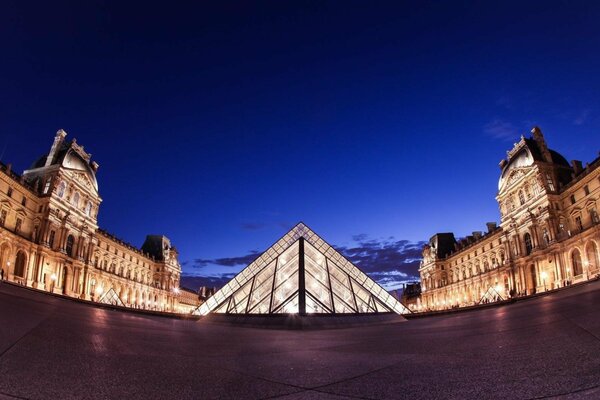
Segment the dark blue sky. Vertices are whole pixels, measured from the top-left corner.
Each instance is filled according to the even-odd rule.
[[[539,124],[550,146],[571,159],[589,161],[597,156],[600,121],[600,5],[595,2],[365,2],[221,2],[210,6],[201,2],[39,2],[3,1],[0,7],[0,146],[5,149],[2,159],[21,171],[49,148],[56,129],[63,128],[85,146],[101,165],[98,177],[103,201],[99,218],[102,227],[139,246],[146,233],[165,233],[180,250],[185,273],[218,277],[239,271],[255,250],[261,252],[301,219],[383,282],[408,280],[415,275],[419,244],[437,231],[453,231],[460,236],[485,228],[484,223],[499,219],[495,198],[500,160],[519,136]]]

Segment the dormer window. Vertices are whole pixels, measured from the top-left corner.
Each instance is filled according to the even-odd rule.
[[[548,172],[546,175],[547,184],[550,191],[554,192],[555,190],[555,189],[552,177],[551,176]]]
[[[51,185],[52,180],[50,177],[46,182],[43,191],[43,193],[46,194],[48,193]]]

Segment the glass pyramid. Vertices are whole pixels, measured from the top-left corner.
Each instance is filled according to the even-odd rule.
[[[399,314],[408,313],[407,309],[384,289],[366,275],[301,222],[237,275],[196,310],[194,314],[203,315],[210,313],[243,314],[324,314],[377,313],[394,312]]]
[[[124,304],[113,288],[112,288],[106,292],[98,301],[101,303],[113,305],[124,306]]]

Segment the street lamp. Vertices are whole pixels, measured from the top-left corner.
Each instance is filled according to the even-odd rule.
[[[547,272],[546,271],[542,271],[541,276],[543,281],[544,287],[544,291],[546,291],[547,290],[546,285],[546,280],[548,276]]]

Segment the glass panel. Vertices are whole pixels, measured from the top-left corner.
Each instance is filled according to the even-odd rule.
[[[340,270],[333,262],[328,261],[328,265],[331,278],[331,283],[333,290],[334,295],[341,299],[356,312],[355,307],[354,297],[350,288],[348,277],[345,273]],[[338,312],[336,299],[334,300],[335,304],[335,311]]]
[[[358,312],[363,313],[368,313],[377,311],[371,306],[371,296],[369,292],[368,292],[361,286],[355,281],[352,281],[352,286],[356,297]]]
[[[298,313],[299,309],[298,302],[298,294],[296,293],[293,297],[288,300],[285,304],[275,311],[275,313],[288,313],[293,314]]]
[[[335,311],[337,313],[356,313],[356,310],[337,296],[334,295]]]
[[[252,280],[249,280],[246,284],[237,291],[231,298],[228,311],[230,313],[245,313],[252,284]]]
[[[327,285],[326,286],[312,275],[309,271],[306,271],[305,276],[306,291],[309,293],[326,307],[331,310],[332,309],[331,300],[331,293]]]
[[[273,310],[280,306],[284,302],[286,301],[289,296],[298,290],[298,271],[296,267],[296,270],[289,276],[287,280],[282,283],[279,287],[277,287],[273,293],[272,306]],[[279,272],[276,273],[279,275]]]
[[[275,270],[276,260],[271,263],[256,276],[253,289],[250,298],[249,310],[250,310],[254,313],[268,313],[269,310],[270,296],[272,290],[273,280]],[[264,304],[266,299],[266,310],[262,306],[255,309],[256,305],[260,303]]]
[[[227,311],[229,301],[230,300],[226,301],[215,310],[212,312],[217,313],[226,313]]]
[[[331,311],[326,308],[321,304],[312,298],[314,297],[308,293],[307,292],[306,301],[306,312],[310,314],[313,313],[331,313]]]

